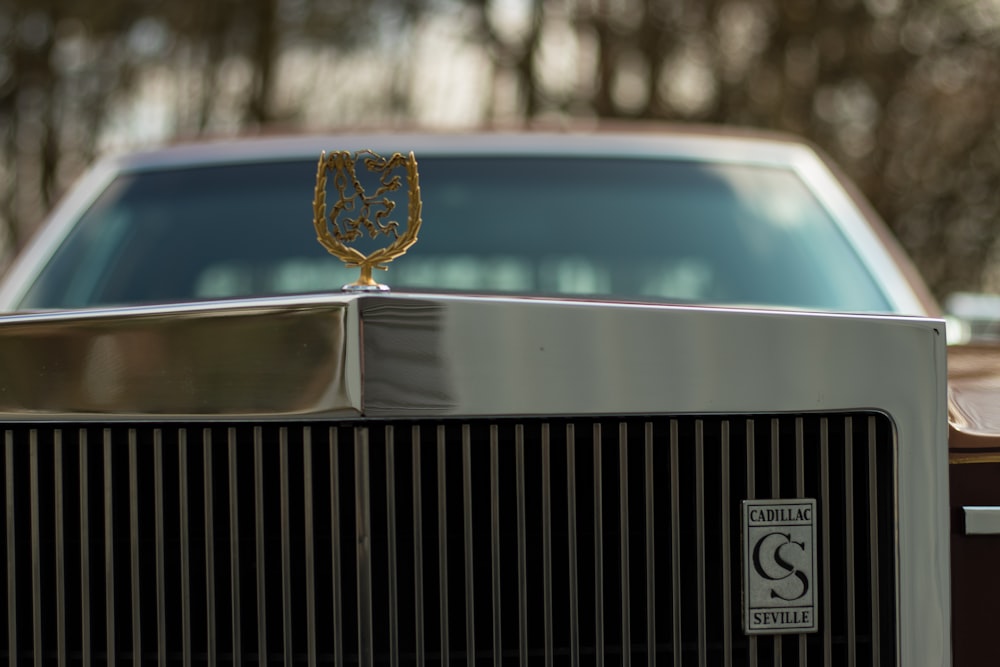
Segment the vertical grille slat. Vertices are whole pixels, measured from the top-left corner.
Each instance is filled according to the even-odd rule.
[[[388,612],[389,648],[390,662],[394,667],[399,664],[398,595],[398,565],[396,557],[396,529],[395,468],[395,433],[392,426],[388,425],[385,430],[386,446],[386,503],[388,572],[387,573],[389,607]]]
[[[796,497],[805,497],[805,459],[803,422],[802,418],[796,418],[795,423],[795,462]],[[798,657],[800,665],[806,665],[808,661],[807,658],[807,643],[804,635],[799,635],[798,640]]]
[[[162,431],[158,429],[153,432],[154,466],[155,470],[154,481],[155,507],[154,511],[156,555],[155,561],[156,599],[157,656],[159,664],[166,664],[166,644],[167,640],[166,619],[166,583],[164,565],[166,543],[164,528],[164,496]],[[184,527],[181,526],[181,539],[183,540]],[[186,589],[181,588],[187,598]]]
[[[542,532],[543,570],[543,617],[544,655],[546,667],[551,667],[554,660],[553,620],[552,539],[552,490],[551,437],[550,424],[543,423],[541,429],[541,452],[542,498]]]
[[[853,419],[847,418],[845,426],[845,434],[843,444],[843,451],[845,471],[845,555],[844,560],[846,571],[845,589],[847,610],[846,614],[848,659],[846,664],[850,667],[856,666],[857,648],[856,623],[856,610],[854,592],[855,580],[854,549],[855,545],[854,524],[855,519],[854,512],[853,448]]]
[[[682,591],[681,582],[682,566],[680,558],[681,534],[680,518],[679,425],[677,420],[670,420],[669,425],[670,505],[670,532],[672,583],[672,629],[671,644],[674,664],[680,666],[682,650]]]
[[[465,580],[465,619],[466,655],[468,667],[473,667],[476,653],[475,648],[475,632],[474,561],[472,523],[473,503],[472,502],[471,433],[469,424],[462,424],[462,466],[463,544]]]
[[[747,463],[745,468],[746,482],[746,489],[745,496],[747,500],[757,499],[756,482],[756,466],[757,462],[756,449],[756,439],[753,420],[749,419],[745,421],[746,437],[745,442]],[[749,667],[758,667],[758,637],[753,635],[748,638]]]
[[[318,660],[317,654],[316,573],[316,553],[315,536],[316,530],[315,511],[313,505],[314,492],[313,479],[313,462],[312,431],[310,427],[304,427],[302,435],[303,468],[302,473],[303,484],[304,532],[305,552],[304,556],[305,576],[307,650],[307,662],[310,667],[316,667]]]
[[[253,479],[255,552],[256,588],[257,654],[257,663],[266,666],[268,653],[268,614],[266,586],[267,580],[267,569],[265,531],[265,518],[263,442],[263,428],[258,426],[253,429]],[[359,601],[363,597],[359,594]]]
[[[242,639],[242,610],[240,553],[241,549],[239,519],[239,489],[237,433],[235,428],[229,428],[227,432],[228,466],[228,483],[229,497],[228,501],[229,522],[230,584],[232,660],[234,664],[243,664]]]
[[[602,666],[605,658],[604,585],[604,558],[603,543],[604,539],[603,520],[603,467],[601,458],[602,430],[600,422],[593,425],[593,502],[594,520],[593,524],[594,536],[593,540],[594,548],[594,613],[595,663]]]
[[[284,427],[279,430],[279,484],[281,528],[281,572],[282,594],[282,623],[283,655],[285,664],[291,664],[293,647],[292,642],[292,634],[291,567],[291,545],[289,473],[289,451],[288,429]]]
[[[781,472],[780,459],[780,421],[776,418],[770,419],[770,449],[771,471],[771,498],[781,498],[781,480],[780,476]],[[774,667],[781,667],[783,663],[782,654],[783,638],[780,634],[773,637]]]
[[[631,629],[630,606],[631,601],[630,586],[629,553],[628,459],[628,424],[622,421],[619,425],[619,504],[620,512],[619,525],[621,576],[621,624],[623,657],[622,664],[627,667],[631,664]]]
[[[527,665],[528,653],[528,621],[527,558],[527,535],[525,511],[525,449],[523,425],[519,424],[515,427],[517,518],[517,537],[518,551],[517,555],[518,587],[518,646],[522,666]],[[502,645],[498,626],[497,633],[497,643],[494,651],[495,661],[499,666],[502,655]],[[499,488],[493,496],[499,498]],[[497,595],[500,590],[498,578],[497,583]]]
[[[206,656],[208,664],[214,667],[218,658],[217,654],[218,644],[216,615],[217,611],[215,557],[215,534],[214,471],[212,459],[214,448],[211,428],[202,428],[203,466],[204,531],[205,549],[204,559],[205,577],[205,606]],[[190,664],[191,645],[187,641],[183,647],[185,664]],[[181,498],[181,504],[187,505],[187,497],[185,493]],[[191,628],[190,623],[185,623],[189,638]]]
[[[491,504],[490,516],[491,560],[492,622],[493,650],[496,663],[502,653],[501,582],[501,550],[499,468],[499,452],[498,431],[495,426],[490,428],[489,439],[490,473],[490,496]],[[518,582],[519,600],[520,598],[521,578]]]
[[[81,652],[82,663],[85,667],[91,664],[92,657],[91,634],[91,590],[90,543],[91,539],[89,514],[89,453],[88,436],[86,430],[80,430],[78,445],[79,475],[80,567],[80,604]],[[12,650],[12,655],[16,655],[16,650]]]
[[[644,441],[645,467],[644,471],[645,511],[645,550],[646,560],[645,564],[646,580],[646,638],[647,664],[651,667],[655,664],[656,646],[656,584],[655,529],[656,525],[655,508],[654,441],[654,428],[652,422],[645,422],[644,427]]]
[[[67,663],[67,617],[66,554],[64,505],[65,493],[63,474],[63,453],[62,430],[58,429],[53,434],[54,466],[53,464],[54,484],[56,588],[57,663],[61,667]]]
[[[355,494],[355,528],[357,568],[357,594],[358,656],[359,664],[367,666],[372,664],[374,651],[371,552],[370,460],[369,439],[369,428],[363,427],[355,430],[355,465],[354,472]]]
[[[131,586],[132,636],[132,644],[131,648],[133,663],[137,667],[141,664],[142,654],[142,640],[141,636],[142,606],[140,583],[139,536],[139,503],[134,501],[138,496],[138,450],[137,433],[134,428],[128,430],[128,443],[129,497],[132,501],[129,505],[129,531]]]
[[[578,551],[577,526],[576,450],[575,426],[570,422],[566,427],[566,452],[567,462],[566,466],[567,488],[567,554],[569,582],[569,617],[570,621],[569,634],[570,638],[569,647],[572,667],[578,667],[580,663],[579,576],[577,555]]]
[[[897,666],[895,586],[895,439],[891,421],[881,414],[861,413],[742,416],[691,415],[556,419],[255,424],[20,425],[5,428],[2,453],[7,602],[3,654],[10,664],[270,664],[333,665],[516,664],[781,665],[788,667],[851,664]],[[742,634],[741,501],[769,497],[817,499],[819,632],[759,639]]]
[[[732,619],[734,600],[727,592],[731,590],[732,582],[731,533],[730,533],[732,522],[730,506],[730,421],[724,420],[720,427],[721,449],[720,464],[721,544],[723,594],[722,598],[723,644],[723,666],[730,667],[733,663],[733,639],[732,635],[733,623]]]
[[[115,621],[115,569],[114,546],[114,524],[113,517],[114,495],[112,475],[112,432],[109,427],[103,430],[103,445],[104,463],[103,468],[104,496],[103,514],[104,530],[105,577],[106,645],[106,656],[109,664],[117,661]]]
[[[437,431],[437,507],[439,568],[438,573],[439,580],[440,636],[440,659],[443,664],[448,664],[450,660],[448,587],[448,566],[447,489],[446,476],[447,472],[445,457],[447,441],[445,425],[438,425]]]
[[[705,477],[704,454],[704,423],[701,419],[694,423],[695,433],[694,447],[695,451],[695,529],[697,593],[697,632],[698,662],[700,667],[706,667],[707,661],[707,622],[706,581],[705,510]]]
[[[331,623],[333,631],[334,643],[333,652],[334,664],[338,667],[344,664],[344,638],[343,591],[345,587],[342,574],[342,563],[341,540],[344,530],[341,519],[339,492],[340,469],[339,462],[339,435],[336,427],[329,427],[329,489],[331,521],[331,567],[332,581],[331,585],[333,602]]]
[[[12,431],[5,431],[5,446],[4,459],[6,468],[4,477],[5,481],[6,552],[7,564],[6,570],[7,578],[7,645],[9,656],[9,664],[14,667],[18,661],[17,614],[17,543],[15,494],[14,435]]]
[[[30,465],[29,464],[30,484],[31,549],[32,558],[31,563],[33,636],[34,665],[42,665],[42,619],[41,578],[41,545],[40,508],[38,432],[33,429],[30,433],[29,447]]]
[[[877,454],[877,438],[876,421],[874,417],[870,416],[867,420],[868,434],[868,465],[869,469],[868,486],[869,510],[869,536],[870,544],[869,553],[871,557],[869,574],[871,578],[871,597],[872,617],[871,628],[873,653],[877,656],[881,654],[879,571],[878,565],[879,559],[878,510]]]
[[[178,434],[178,458],[179,474],[178,511],[180,519],[180,562],[181,574],[179,594],[182,608],[181,618],[182,656],[185,663],[190,664],[192,659],[191,612],[192,599],[197,596],[191,585],[191,532],[189,506],[189,499],[187,429],[181,429]],[[161,634],[161,654],[161,661],[165,662],[166,637]],[[210,541],[205,542],[206,559],[211,552]],[[211,589],[211,584],[207,584],[204,589],[207,595]],[[205,450],[209,451],[206,443]],[[160,539],[164,539],[161,533]]]
[[[424,629],[424,616],[426,609],[424,597],[423,530],[422,490],[421,475],[421,430],[417,424],[411,427],[412,465],[413,538],[414,588],[414,616],[415,650],[416,664],[420,666],[424,665],[426,661],[426,655]]]
[[[833,623],[832,612],[832,576],[830,564],[831,560],[831,499],[829,465],[830,461],[829,446],[829,424],[827,419],[820,419],[820,462],[821,476],[819,501],[821,517],[820,531],[822,536],[822,590],[822,625],[823,663],[824,667],[832,667],[832,627]]]

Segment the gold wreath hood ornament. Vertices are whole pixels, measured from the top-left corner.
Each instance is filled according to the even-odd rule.
[[[373,269],[387,270],[390,262],[402,255],[416,242],[421,223],[421,203],[417,163],[412,151],[406,157],[397,152],[386,158],[368,150],[354,152],[336,151],[321,154],[318,164],[313,205],[314,225],[319,243],[349,268],[361,268],[358,280],[342,287],[343,291],[388,291],[388,287],[373,281]],[[398,221],[389,219],[397,204],[386,195],[401,190],[402,180],[397,168],[405,169],[408,198],[408,218],[405,230],[400,230]],[[350,245],[365,235],[374,240],[382,236],[391,239],[390,243],[366,255]],[[359,162],[378,178],[378,186],[373,194],[366,193],[356,173],[356,166]],[[328,216],[326,204],[327,181],[329,174],[338,197]]]

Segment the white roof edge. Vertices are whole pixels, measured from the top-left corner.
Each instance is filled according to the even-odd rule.
[[[414,151],[418,157],[440,154],[501,156],[516,155],[578,156],[583,155],[640,157],[644,155],[660,157],[710,157],[724,161],[789,165],[805,154],[815,156],[815,152],[807,143],[788,137],[722,131],[709,133],[675,130],[660,132],[603,131],[599,132],[505,131],[482,133],[415,132],[355,134],[318,134],[232,138],[179,144],[108,159],[123,169],[153,169],[180,165],[189,166],[233,163],[261,158],[278,159],[317,158],[322,151],[339,150]]]

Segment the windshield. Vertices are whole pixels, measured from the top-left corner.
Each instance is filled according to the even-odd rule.
[[[756,305],[844,311],[889,311],[887,300],[826,211],[793,171],[769,167],[644,159],[427,157],[419,160],[424,222],[418,243],[375,278],[397,291],[418,290],[589,297],[688,303]],[[311,222],[316,163],[310,160],[133,172],[117,178],[73,229],[19,306],[24,309],[66,308],[336,290],[357,278],[358,270],[346,268],[317,243]],[[405,193],[396,209],[399,224],[405,225]]]

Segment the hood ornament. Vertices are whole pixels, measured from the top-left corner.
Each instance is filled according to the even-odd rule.
[[[402,255],[416,242],[421,223],[421,202],[416,158],[412,152],[407,156],[397,153],[385,158],[369,150],[354,152],[342,151],[321,154],[318,164],[313,206],[314,225],[319,243],[349,268],[361,268],[358,280],[342,287],[342,291],[389,291],[388,287],[375,282],[372,275],[374,269],[387,270],[390,262]],[[393,172],[399,168],[405,168],[408,200],[408,218],[405,229],[401,230],[398,222],[389,218],[397,204],[386,195],[399,191],[402,186],[401,175]],[[382,236],[392,239],[390,243],[366,255],[350,244],[366,235],[374,240]],[[378,186],[372,195],[367,194],[356,174],[356,166],[359,162],[378,178]],[[327,216],[326,197],[328,175],[332,172],[332,187],[339,197]]]

